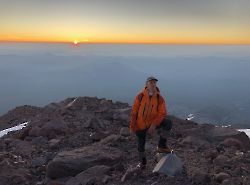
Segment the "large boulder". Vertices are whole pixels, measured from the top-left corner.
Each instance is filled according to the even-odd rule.
[[[211,139],[213,139],[221,142],[229,138],[233,138],[238,140],[238,141],[242,143],[242,146],[239,146],[247,150],[249,150],[250,148],[250,140],[247,135],[243,132],[240,132],[233,128],[223,127],[214,127],[214,128],[207,132],[207,136]]]
[[[66,185],[80,185],[97,184],[103,184],[101,183],[105,181],[105,178],[108,174],[110,170],[110,167],[103,165],[99,165],[92,167],[80,173],[74,177],[70,179],[66,182]]]
[[[58,153],[56,157],[48,164],[47,169],[47,177],[53,178],[57,178],[70,176],[74,176],[79,173],[91,167],[98,165],[104,165],[111,166],[117,164],[122,158],[122,153],[119,149],[103,145],[93,145],[85,147],[69,151],[65,151]]]
[[[244,149],[243,144],[242,142],[237,139],[233,138],[228,138],[226,139],[221,143],[225,146],[230,147],[234,147],[239,150]]]

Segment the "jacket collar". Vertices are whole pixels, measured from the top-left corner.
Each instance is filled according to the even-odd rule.
[[[148,92],[147,87],[146,85],[142,91],[143,94],[147,96],[148,96]],[[157,90],[155,94],[160,94],[160,91],[158,87],[156,87]]]

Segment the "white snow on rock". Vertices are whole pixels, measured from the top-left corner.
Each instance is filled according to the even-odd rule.
[[[195,116],[193,114],[189,114],[186,119],[187,121],[188,119],[188,121],[193,119]]]
[[[28,122],[24,122],[24,123],[18,125],[7,129],[5,129],[1,131],[0,132],[0,138],[8,133],[8,132],[20,130],[25,127],[27,126]]]
[[[250,129],[238,129],[238,131],[245,132],[250,139]]]

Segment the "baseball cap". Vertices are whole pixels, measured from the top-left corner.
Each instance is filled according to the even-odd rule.
[[[151,76],[147,78],[146,82],[151,81],[149,80],[153,80],[158,81],[158,79],[154,78],[156,77]]]

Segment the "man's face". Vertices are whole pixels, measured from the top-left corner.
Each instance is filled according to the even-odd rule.
[[[156,85],[157,81],[155,80],[151,80],[147,82],[147,85],[146,85],[149,90],[154,92],[156,89]]]

